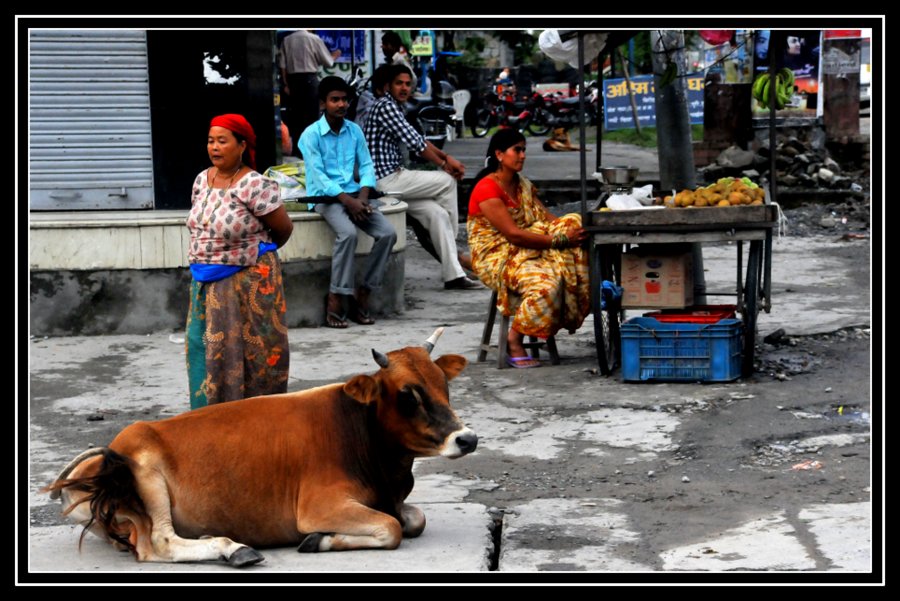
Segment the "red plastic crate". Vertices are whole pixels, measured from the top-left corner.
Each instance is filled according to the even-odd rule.
[[[696,305],[683,309],[669,309],[647,313],[643,316],[653,318],[661,322],[678,323],[690,323],[707,324],[716,323],[723,319],[735,319],[736,305]]]

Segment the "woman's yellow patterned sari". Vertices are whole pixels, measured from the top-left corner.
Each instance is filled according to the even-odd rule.
[[[525,335],[546,338],[564,328],[571,333],[580,327],[590,310],[590,301],[587,251],[580,247],[563,249],[531,249],[514,246],[506,238],[484,215],[472,215],[471,210],[467,222],[468,240],[472,257],[473,269],[487,286],[498,291],[498,306],[504,315],[513,316],[512,328]],[[530,181],[520,175],[518,194],[519,206],[507,206],[512,219],[521,229],[543,234],[565,233],[572,226],[581,226],[581,215],[569,214],[556,218],[537,201],[534,188]],[[473,199],[480,200],[498,196],[483,179],[472,192]]]

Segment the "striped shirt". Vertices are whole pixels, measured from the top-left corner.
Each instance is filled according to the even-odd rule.
[[[405,118],[403,112],[398,104],[391,95],[387,94],[378,100],[371,108],[367,117],[364,128],[365,137],[374,163],[376,179],[380,179],[397,171],[403,163],[403,157],[400,151],[400,144],[405,143],[410,150],[420,153],[426,149],[427,145],[424,137],[418,133]]]

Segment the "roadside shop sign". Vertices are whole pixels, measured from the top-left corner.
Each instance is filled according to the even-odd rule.
[[[428,34],[420,34],[413,40],[410,52],[413,56],[432,56],[434,53],[433,37]]]
[[[634,117],[628,91],[626,79],[605,79],[604,84],[604,123],[606,131],[635,128]],[[656,123],[654,77],[649,75],[631,77],[631,88],[634,94],[637,116],[641,127],[655,127]],[[703,124],[703,102],[704,78],[703,73],[686,77],[689,118],[691,124]]]
[[[845,39],[862,38],[862,29],[840,29],[838,30],[824,30],[824,39]]]

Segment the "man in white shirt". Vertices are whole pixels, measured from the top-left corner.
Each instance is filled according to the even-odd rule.
[[[319,67],[331,68],[341,53],[339,49],[330,52],[323,40],[309,30],[299,30],[284,38],[278,54],[278,64],[281,71],[287,110],[286,123],[292,135],[295,155],[301,156],[297,144],[303,131],[319,117],[318,82],[317,72]]]

